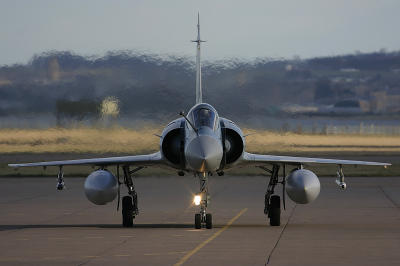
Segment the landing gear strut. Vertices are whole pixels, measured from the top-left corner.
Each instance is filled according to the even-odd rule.
[[[139,214],[138,205],[137,193],[136,193],[132,178],[132,174],[142,169],[143,169],[143,167],[139,167],[132,170],[129,169],[129,166],[123,166],[124,179],[124,183],[128,189],[128,192],[129,196],[124,196],[122,200],[122,214],[123,226],[126,227],[132,227],[134,218]]]
[[[196,214],[195,215],[195,228],[197,229],[201,229],[202,225],[205,224],[206,229],[211,229],[212,227],[212,214],[206,212],[207,207],[209,199],[208,186],[208,177],[206,173],[200,173],[198,174],[200,185],[200,192],[199,194],[201,198],[200,205],[200,212]]]
[[[59,166],[59,171],[57,179],[57,190],[63,190],[65,186],[64,180],[63,169],[62,171],[62,166]]]
[[[337,170],[337,175],[338,179],[336,181],[337,185],[343,190],[344,190],[348,187],[347,186],[344,180],[345,177],[344,176],[342,165],[339,165],[338,172]]]
[[[285,207],[285,177],[285,172],[282,180],[280,183],[279,179],[278,175],[280,167],[279,165],[274,164],[271,170],[262,166],[258,167],[271,174],[270,178],[265,195],[265,201],[264,214],[267,215],[270,220],[270,226],[280,226],[281,205],[280,204],[280,196],[276,195],[273,195],[274,193],[275,186],[279,183],[283,185],[283,202]]]

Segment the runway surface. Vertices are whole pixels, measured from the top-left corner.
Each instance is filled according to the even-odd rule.
[[[263,211],[263,201],[267,179],[263,177],[210,177],[211,202],[209,210],[213,215],[214,229],[193,230],[194,214],[198,209],[192,203],[192,196],[198,189],[198,180],[190,176],[180,177],[144,177],[135,179],[139,200],[140,215],[136,218],[134,228],[121,228],[121,213],[116,211],[116,200],[107,206],[96,206],[86,200],[83,190],[84,178],[70,178],[66,177],[67,190],[56,192],[56,178],[0,178],[0,265],[21,265],[25,264],[40,265],[180,265],[244,265],[278,265],[400,265],[400,178],[347,178],[347,191],[341,191],[334,182],[334,178],[321,178],[321,195],[314,203],[307,205],[296,205],[288,199],[287,210],[282,212],[282,227],[270,227]]]

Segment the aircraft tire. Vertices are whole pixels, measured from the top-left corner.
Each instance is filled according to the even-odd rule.
[[[212,229],[212,214],[208,213],[206,215],[206,228],[208,229]]]
[[[270,225],[273,226],[280,226],[280,217],[281,213],[280,200],[280,196],[276,195],[272,195],[270,201],[271,201],[270,210],[269,209],[270,215]]]
[[[133,218],[134,220],[133,211],[133,206],[132,197],[128,196],[124,196],[122,200],[122,213],[123,227],[133,227]]]
[[[195,229],[201,229],[201,214],[197,213],[199,214],[195,214]]]

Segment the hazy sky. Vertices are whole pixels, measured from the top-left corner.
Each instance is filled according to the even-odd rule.
[[[282,57],[291,58],[295,55],[305,58],[315,56],[334,55],[358,51],[365,52],[376,51],[385,47],[388,51],[400,49],[400,36],[398,29],[400,22],[400,0],[264,0],[258,1],[200,0],[196,1],[188,0],[129,0],[125,1],[97,0],[0,0],[0,65],[27,62],[33,54],[51,50],[67,50],[83,55],[102,55],[105,51],[122,50],[134,50],[155,53],[190,56],[194,56],[196,46],[188,41],[196,37],[196,17],[199,10],[201,19],[202,39],[207,40],[203,48],[203,56],[210,59],[270,57]]]

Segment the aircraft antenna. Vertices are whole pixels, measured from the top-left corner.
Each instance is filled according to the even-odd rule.
[[[196,52],[197,50],[196,57],[196,104],[201,103],[202,103],[202,92],[201,73],[201,63],[200,59],[201,51],[200,47],[201,42],[206,42],[200,39],[200,27],[199,12],[198,14],[198,18],[197,31],[198,29],[197,39],[192,41],[197,43],[197,45]]]

